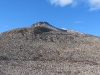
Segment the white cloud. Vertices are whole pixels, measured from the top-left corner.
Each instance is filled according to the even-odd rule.
[[[47,0],[50,1],[51,5],[52,4],[58,5],[62,7],[67,5],[72,4],[72,6],[76,6],[74,5],[81,3],[79,2],[83,3],[85,2],[85,3],[89,5],[86,5],[90,7],[90,10],[96,10],[100,9],[100,0]]]
[[[75,23],[84,23],[84,21],[75,21]]]
[[[59,5],[62,6],[62,7],[70,4],[73,3],[73,0],[50,0],[51,4]]]
[[[90,6],[90,10],[96,10],[100,9],[100,0],[88,0],[89,6]]]

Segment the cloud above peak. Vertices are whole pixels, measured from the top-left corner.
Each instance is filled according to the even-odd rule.
[[[51,4],[60,5],[62,7],[70,4],[73,3],[73,0],[50,0]]]
[[[60,5],[59,6],[63,7],[67,5],[70,5],[70,3],[73,7],[75,4],[79,4],[80,2],[83,3],[85,2],[87,5],[88,6],[90,7],[90,10],[99,10],[100,8],[100,0],[48,0],[51,4],[55,4],[56,6]]]
[[[100,9],[100,0],[88,0],[89,6],[90,6],[90,10],[96,10]]]

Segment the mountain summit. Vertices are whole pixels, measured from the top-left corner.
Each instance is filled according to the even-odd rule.
[[[38,22],[29,27],[21,28],[17,28],[0,34],[0,75],[8,75],[6,74],[13,75],[99,75],[100,73],[100,37],[98,37],[91,35],[81,33],[70,30],[63,30],[55,27],[46,22]]]
[[[43,21],[39,21],[41,22],[38,22],[32,25],[33,26],[49,26],[47,25],[52,26],[47,22]]]
[[[53,26],[46,22],[37,22],[37,23],[32,25],[32,28],[33,26],[35,30],[39,32],[45,32],[54,31],[58,31],[65,32],[67,30],[60,29]]]
[[[67,32],[67,30],[60,29],[53,26],[46,22],[38,22],[34,24],[30,27],[24,28],[18,28],[2,33],[5,34],[13,34],[22,33],[23,35],[26,34],[39,34],[47,32]]]
[[[37,33],[47,32],[52,31],[61,31],[59,29],[54,27],[48,23],[46,22],[37,22],[37,23],[32,25],[33,29],[34,27],[34,32]]]

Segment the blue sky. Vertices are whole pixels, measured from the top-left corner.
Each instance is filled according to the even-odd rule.
[[[0,0],[0,32],[2,32],[10,30],[16,28],[18,28],[30,26],[35,23],[39,21],[46,21],[52,25],[59,28],[64,28],[74,30],[88,34],[97,35],[95,36],[100,36],[100,0]]]

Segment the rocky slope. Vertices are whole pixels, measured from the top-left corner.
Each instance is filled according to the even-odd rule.
[[[100,37],[95,36],[81,33],[69,30],[64,30],[54,27],[46,22],[39,22],[35,24],[34,24],[30,27],[24,28],[20,28],[14,29],[10,31],[5,32],[1,34],[0,35],[0,75],[100,75]]]

